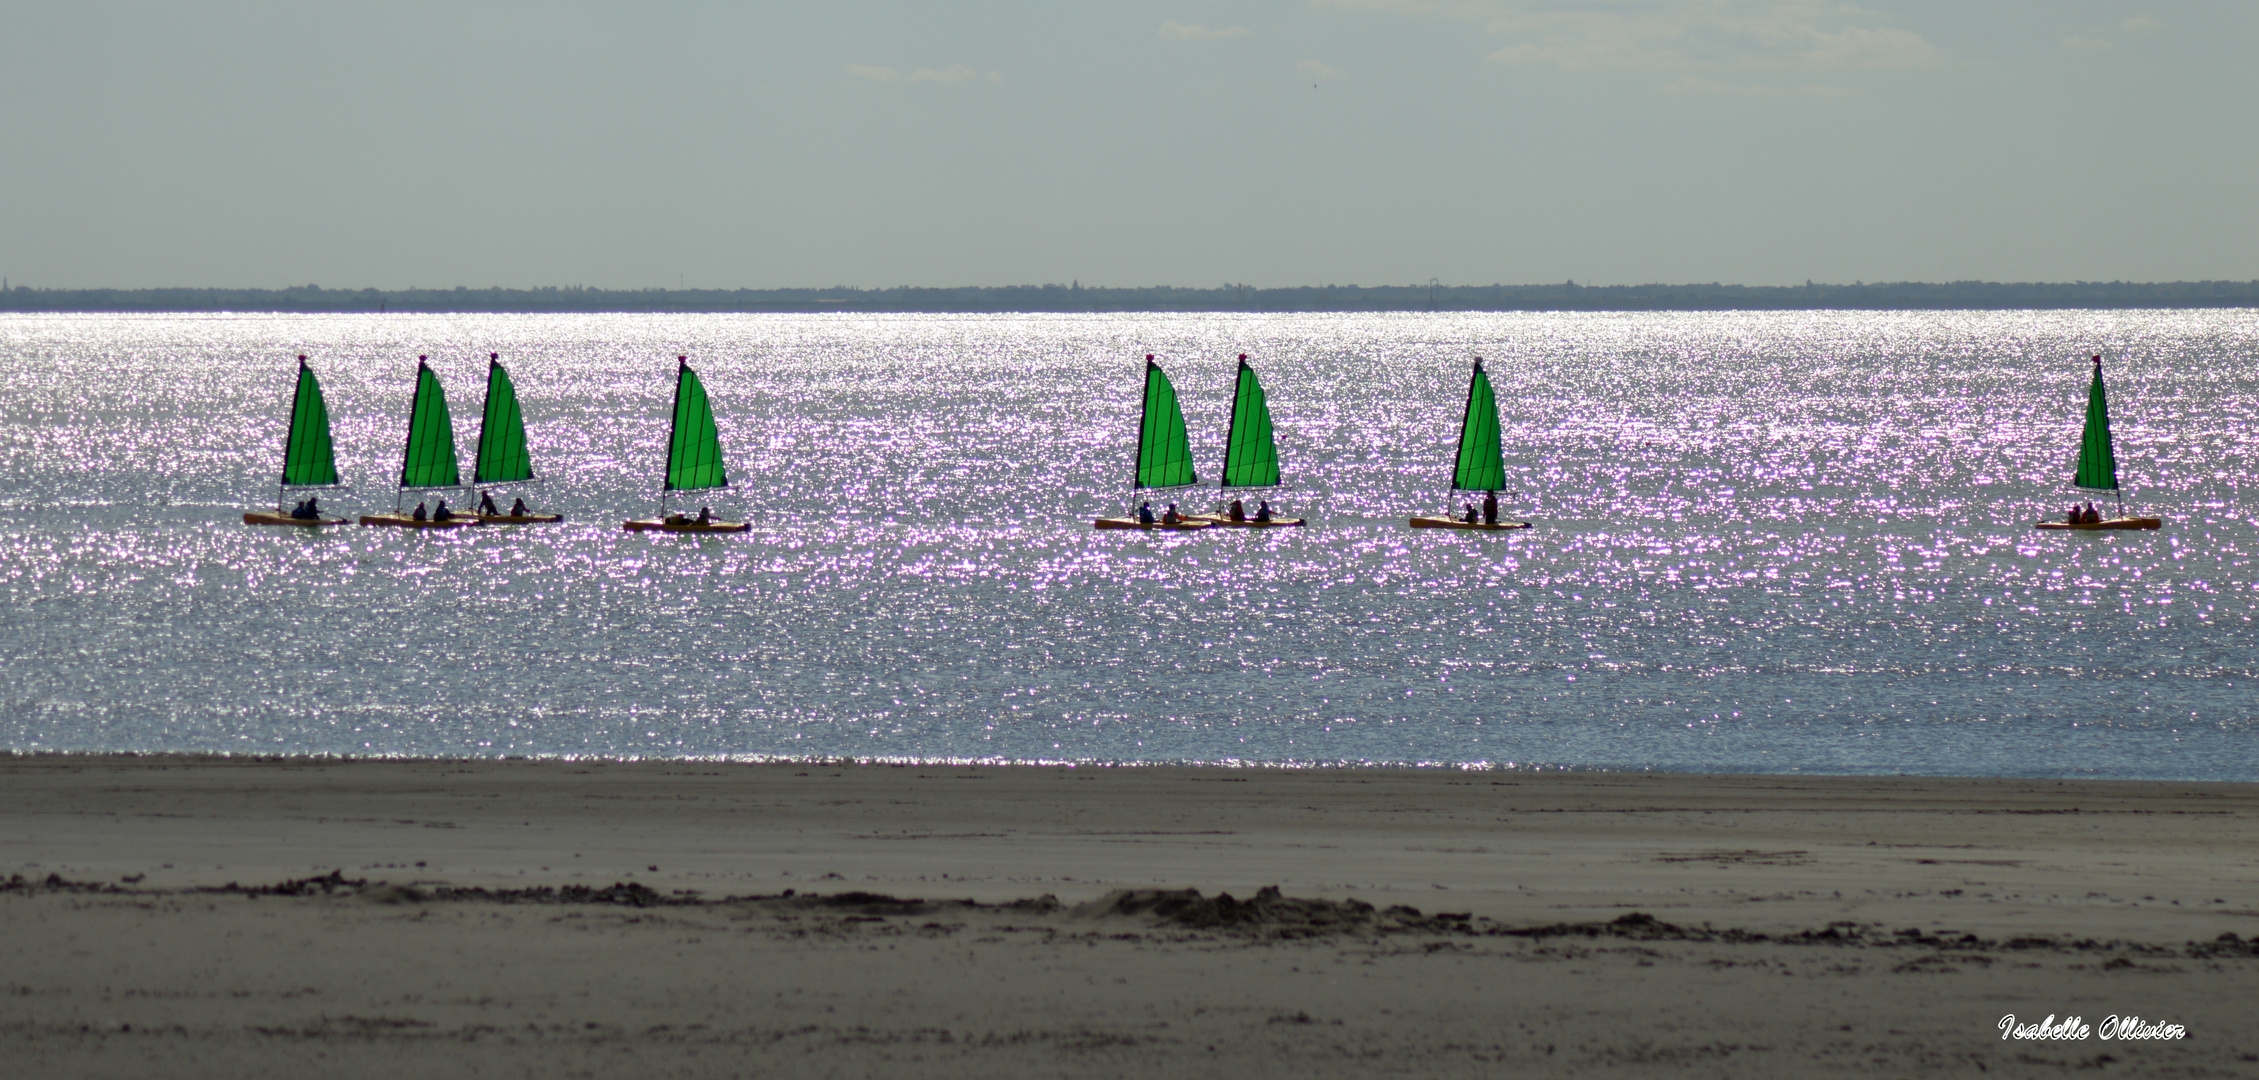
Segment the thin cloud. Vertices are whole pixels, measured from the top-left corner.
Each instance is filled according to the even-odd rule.
[[[1186,24],[1171,20],[1163,22],[1159,31],[1159,38],[1170,40],[1218,40],[1251,36],[1251,31],[1245,26],[1214,28],[1199,24]]]
[[[860,64],[849,64],[843,69],[849,74],[869,81],[950,84],[978,81],[1000,82],[1000,76],[994,71],[985,72],[963,65],[957,65],[946,68],[918,68],[905,72],[890,67]]]
[[[1331,78],[1338,74],[1338,70],[1318,60],[1312,59],[1305,59],[1296,64],[1296,69],[1314,78],[1322,80]]]
[[[2162,29],[2164,24],[2149,16],[2135,16],[2126,19],[2114,27],[2095,29],[2082,34],[2066,35],[2060,39],[2065,48],[2081,51],[2090,51],[2114,48],[2116,43],[2115,39]]]
[[[1316,0],[1332,6],[1457,19],[1477,23],[1507,42],[1486,57],[1501,64],[1551,67],[1566,71],[1625,70],[1661,73],[1728,70],[1834,71],[1921,68],[1941,63],[1941,53],[1916,32],[1889,25],[1882,15],[1836,0],[1628,0],[1603,6],[1564,0]]]

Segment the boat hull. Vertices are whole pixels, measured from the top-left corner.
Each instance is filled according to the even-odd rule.
[[[2162,527],[2161,518],[2120,518],[2091,523],[2047,522],[2036,522],[2034,528],[2041,530],[2080,531],[2131,530],[2154,530]]]
[[[1275,517],[1267,521],[1258,521],[1253,519],[1233,520],[1221,515],[1199,515],[1194,520],[1205,521],[1214,526],[1232,528],[1266,528],[1303,527],[1306,523],[1306,519]]]
[[[704,533],[740,533],[749,531],[750,523],[742,522],[710,521],[702,524],[695,521],[675,522],[643,519],[624,522],[624,528],[631,532]]]
[[[400,528],[423,530],[450,530],[475,527],[481,523],[467,515],[454,517],[445,521],[418,520],[406,515],[362,515],[358,523],[363,526]]]
[[[348,524],[347,519],[326,517],[306,519],[296,518],[286,514],[267,512],[247,512],[243,514],[243,523],[251,525],[287,526],[312,529],[327,526]]]
[[[1417,529],[1444,529],[1468,531],[1505,531],[1531,528],[1531,524],[1525,521],[1501,522],[1496,523],[1470,522],[1448,518],[1426,517],[1411,517],[1408,526]]]
[[[495,515],[473,513],[460,516],[475,520],[484,524],[516,524],[559,523],[564,520],[562,514]]]
[[[1203,519],[1186,519],[1173,524],[1156,521],[1150,524],[1144,523],[1134,518],[1099,518],[1094,521],[1094,528],[1100,530],[1139,530],[1184,531],[1208,528],[1212,523]]]

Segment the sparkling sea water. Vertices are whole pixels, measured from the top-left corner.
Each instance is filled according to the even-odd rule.
[[[2259,311],[2062,312],[1176,315],[3,316],[0,335],[0,750],[359,755],[837,758],[1086,762],[1375,763],[1723,771],[2259,779]],[[568,523],[432,534],[349,526],[313,534],[241,524],[242,510],[272,505],[296,356],[305,352],[325,384],[347,493],[323,499],[339,513],[391,510],[416,356],[427,355],[449,391],[467,476],[490,350],[513,371],[542,484],[526,494]],[[1156,353],[1182,394],[1202,477],[1216,474],[1236,356],[1247,352],[1269,391],[1288,485],[1273,501],[1308,529],[1154,534],[1092,531],[1091,518],[1127,509],[1144,354]],[[676,354],[688,354],[712,393],[734,489],[705,500],[754,530],[715,537],[626,534],[621,521],[654,513]],[[1446,513],[1450,461],[1472,356],[1484,356],[1500,398],[1511,513],[1537,526],[1513,535],[1410,530],[1407,515]],[[2067,534],[2029,528],[2064,511],[2094,352],[2104,353],[2127,508],[2167,520],[2159,532]]]

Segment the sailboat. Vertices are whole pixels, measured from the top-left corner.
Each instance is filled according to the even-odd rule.
[[[289,429],[286,436],[283,469],[278,489],[277,511],[270,513],[257,510],[243,514],[245,524],[293,526],[307,528],[345,524],[347,519],[321,516],[315,509],[306,509],[303,517],[282,507],[292,490],[342,489],[336,469],[326,405],[321,388],[304,355],[300,354]],[[310,497],[303,506],[314,502]]]
[[[407,438],[404,446],[399,491],[460,489],[461,484],[451,419],[443,391],[425,356],[419,356],[415,387],[412,395]],[[398,498],[394,514],[364,515],[359,520],[361,525],[433,530],[446,530],[477,526],[480,522],[468,514],[453,514],[445,520],[423,519],[398,512]]]
[[[1218,489],[1276,487],[1282,484],[1273,429],[1265,395],[1245,353],[1239,355],[1233,409],[1227,432],[1224,464]],[[1199,516],[1218,526],[1256,528],[1304,526],[1302,518],[1267,517],[1260,520],[1244,515],[1236,518],[1227,512]]]
[[[1484,491],[1486,505],[1494,504],[1496,494],[1504,487],[1504,470],[1500,442],[1500,429],[1494,393],[1479,356],[1473,363],[1452,481],[1453,499],[1459,491]],[[1412,516],[1409,527],[1493,531],[1529,528],[1529,522],[1477,519],[1471,509],[1465,518]]]
[[[696,517],[667,511],[668,493],[727,488],[729,484],[723,464],[718,434],[707,394],[695,372],[687,366],[687,356],[678,356],[677,384],[659,518],[652,520],[629,520],[623,524],[628,531],[660,531],[680,533],[731,533],[749,531],[749,523],[712,520],[703,508]]]
[[[474,462],[473,486],[482,489],[499,485],[536,483],[526,442],[523,419],[512,380],[499,362],[497,353],[490,352],[487,389],[480,435]],[[517,514],[485,513],[475,509],[468,515],[488,524],[554,523],[563,521],[562,514]]]
[[[2083,490],[2108,493],[2117,499],[2121,516],[2105,520],[2079,521],[2074,513],[2063,521],[2044,521],[2035,523],[2036,528],[2044,530],[2076,530],[2080,531],[2158,529],[2162,523],[2158,518],[2123,516],[2123,500],[2117,477],[2101,363],[2102,357],[2098,354],[2092,357],[2092,372],[2086,417],[2072,486]]]
[[[1150,353],[1146,357],[1146,381],[1133,486],[1133,498],[1145,490],[1186,487],[1199,483],[1192,468],[1185,423],[1174,387]],[[1161,514],[1146,522],[1144,515],[1134,513],[1129,516],[1096,518],[1095,529],[1145,529],[1186,530],[1207,528],[1211,523],[1203,519],[1186,517],[1171,523]]]

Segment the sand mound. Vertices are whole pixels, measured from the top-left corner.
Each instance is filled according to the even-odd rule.
[[[1276,886],[1262,887],[1254,897],[1243,902],[1224,892],[1208,898],[1195,889],[1171,890],[1144,889],[1118,890],[1071,910],[1074,916],[1084,918],[1128,917],[1159,924],[1287,937],[1400,929],[1408,922],[1423,921],[1419,912],[1409,908],[1376,909],[1373,905],[1352,899],[1338,901],[1284,897]]]

